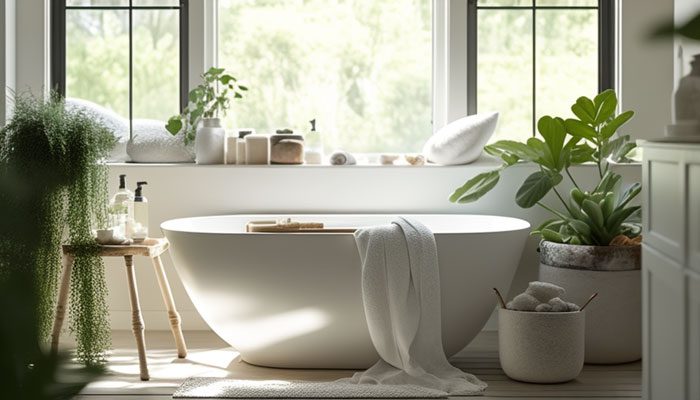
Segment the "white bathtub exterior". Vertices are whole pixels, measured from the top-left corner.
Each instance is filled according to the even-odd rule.
[[[197,310],[215,332],[240,352],[244,361],[257,365],[288,368],[367,368],[379,358],[371,343],[362,306],[360,260],[352,234],[245,234],[245,223],[252,220],[276,218],[268,215],[236,215],[170,220],[160,226],[172,245],[171,252],[176,269]],[[468,215],[417,215],[435,234],[438,250],[441,286],[443,343],[448,356],[456,353],[467,345],[482,328],[494,308],[495,299],[491,288],[496,287],[507,294],[527,237],[529,223],[515,218]],[[328,226],[359,227],[391,222],[392,216],[346,215],[292,215],[295,220],[322,221]]]

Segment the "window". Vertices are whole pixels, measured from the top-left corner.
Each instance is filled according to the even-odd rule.
[[[187,104],[189,68],[195,77],[210,65],[223,66],[251,88],[245,99],[235,104],[225,122],[230,128],[252,128],[265,133],[286,127],[305,132],[314,118],[324,137],[327,150],[339,148],[355,152],[418,152],[429,135],[447,121],[471,113],[493,110],[502,112],[499,127],[492,140],[507,139],[522,140],[534,135],[536,119],[546,114],[566,116],[575,97],[613,87],[614,55],[613,13],[615,0],[226,0],[189,2],[185,0],[54,0],[52,4],[52,83],[64,95],[94,101],[131,120],[142,118],[165,120]],[[188,59],[187,43],[200,43]],[[188,22],[188,8],[198,17]]]
[[[614,2],[610,0],[469,0],[469,42],[469,108],[470,112],[493,110],[501,112],[499,125],[492,141],[504,139],[524,140],[535,134],[536,121],[544,115],[570,116],[569,106],[581,95],[593,95],[599,91],[613,86],[612,15]]]
[[[54,88],[67,97],[88,100],[111,110],[130,121],[137,119],[151,119],[164,120],[177,113],[186,100],[187,80],[187,1],[177,0],[65,0],[54,1],[52,18],[53,48],[52,73]]]
[[[432,0],[346,0],[342,1],[312,0],[301,1],[293,0],[219,0],[219,65],[228,69],[236,76],[249,83],[250,90],[245,100],[235,105],[230,117],[230,126],[251,127],[266,132],[285,127],[309,130],[309,120],[316,119],[318,128],[325,137],[325,146],[357,152],[373,152],[392,151],[418,152],[432,131]]]

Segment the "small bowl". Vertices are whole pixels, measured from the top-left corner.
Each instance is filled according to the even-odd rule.
[[[532,383],[560,383],[575,379],[581,372],[584,362],[585,324],[585,312],[527,312],[510,310],[501,308],[498,315],[499,325],[499,355],[501,366],[507,376],[515,380]]]
[[[103,244],[109,244],[112,240],[114,236],[114,229],[109,228],[111,229],[98,229],[96,232],[96,239],[98,243]]]

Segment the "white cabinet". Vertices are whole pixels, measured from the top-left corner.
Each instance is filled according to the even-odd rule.
[[[642,266],[643,278],[643,397],[650,400],[683,399],[700,399],[700,144],[646,142],[644,146],[643,183],[644,188],[643,209],[644,237]]]

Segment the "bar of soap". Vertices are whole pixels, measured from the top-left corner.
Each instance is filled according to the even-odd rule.
[[[274,144],[271,149],[271,162],[274,164],[291,164],[296,165],[304,163],[304,146],[303,141],[292,139],[282,139]]]

